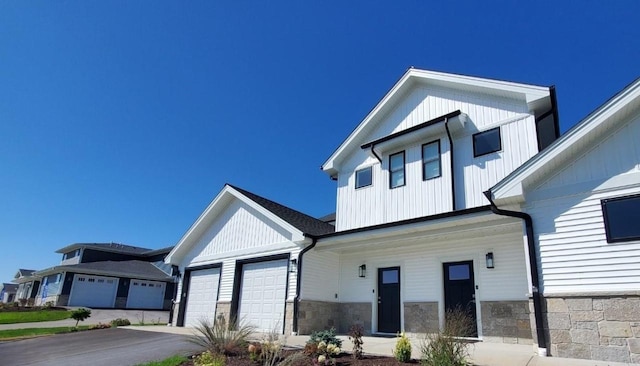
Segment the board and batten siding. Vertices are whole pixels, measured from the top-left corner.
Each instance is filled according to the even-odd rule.
[[[375,304],[377,287],[377,269],[397,266],[401,267],[401,298],[402,302],[443,301],[443,263],[460,261],[473,260],[475,276],[477,300],[481,301],[526,300],[528,291],[527,271],[525,262],[524,243],[521,224],[517,223],[509,226],[509,232],[493,235],[483,234],[453,241],[423,242],[416,241],[408,242],[383,250],[365,250],[361,252],[342,255],[340,265],[340,282],[339,301],[344,302],[371,302]],[[489,251],[493,251],[495,260],[495,269],[486,269],[485,254]],[[358,278],[358,267],[365,263],[368,269],[366,278]]]
[[[529,203],[523,209],[532,216],[540,254],[541,275],[543,280],[543,290],[545,294],[564,293],[583,293],[640,290],[640,241],[607,243],[601,201],[608,198],[640,194],[640,149],[636,143],[640,134],[640,116],[636,116],[616,131],[611,131],[609,136],[596,143],[585,144],[592,147],[586,151],[575,150],[576,158],[564,164],[565,168],[539,184],[527,194]]]
[[[482,193],[538,152],[534,117],[528,110],[524,101],[445,89],[432,86],[415,87],[390,113],[380,119],[377,125],[362,142],[371,141],[398,132],[459,109],[469,117],[464,129],[454,134],[454,165],[456,180],[456,210],[480,206],[488,204]],[[386,152],[381,156],[382,164],[363,149],[355,149],[339,166],[336,217],[336,230],[339,231],[452,211],[450,159],[451,158],[449,141],[444,131],[407,146]],[[475,158],[473,152],[472,134],[501,126],[502,151]],[[440,139],[441,157],[441,177],[425,181],[422,180],[422,144]],[[405,149],[405,187],[389,189],[388,155]],[[355,189],[355,171],[372,165],[372,186]]]
[[[301,300],[307,300],[337,302],[338,300],[335,295],[339,292],[339,280],[340,258],[338,254],[330,252],[319,252],[315,250],[311,250],[304,255],[303,260],[301,286]]]

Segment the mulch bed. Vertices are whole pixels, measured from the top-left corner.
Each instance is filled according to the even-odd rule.
[[[412,364],[420,364],[415,360],[405,363],[401,363],[394,358],[387,356],[367,355],[365,354],[363,358],[358,360],[352,358],[351,354],[343,353],[336,357],[335,356],[336,366],[406,366]],[[227,357],[225,364],[225,366],[260,366],[263,364],[259,362],[252,362],[247,355],[237,356]],[[309,356],[301,362],[297,362],[292,366],[319,366],[316,362],[314,365],[314,357]],[[301,350],[287,350],[283,352],[283,358],[292,353],[301,352]],[[180,366],[192,366],[194,365],[192,361],[185,362]]]

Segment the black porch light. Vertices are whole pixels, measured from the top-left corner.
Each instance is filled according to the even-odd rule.
[[[358,271],[360,279],[361,278],[365,278],[366,276],[366,264],[363,264],[359,266],[359,271]]]
[[[486,255],[486,267],[490,269],[494,268],[494,257],[493,252],[488,252]]]

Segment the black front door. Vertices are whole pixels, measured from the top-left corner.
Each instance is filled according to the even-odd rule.
[[[465,312],[471,321],[471,327],[470,334],[460,334],[460,336],[477,337],[476,303],[475,302],[475,288],[473,272],[473,261],[466,261],[462,262],[443,263],[444,277],[445,309],[449,311],[459,309]]]
[[[392,267],[388,268],[378,268],[378,332],[385,333],[398,333],[400,330],[400,267]]]

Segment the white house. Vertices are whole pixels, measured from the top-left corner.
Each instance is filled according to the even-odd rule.
[[[632,360],[640,345],[633,342],[640,332],[635,314],[622,320],[618,314],[638,309],[638,234],[608,242],[600,205],[609,217],[637,202],[638,160],[637,86],[628,88],[560,139],[554,88],[414,69],[410,68],[321,167],[337,184],[336,215],[315,219],[244,190],[227,184],[165,259],[182,273],[176,325],[191,325],[203,318],[242,318],[267,331],[283,325],[282,331],[305,334],[332,326],[345,333],[352,324],[361,324],[370,334],[386,334],[428,332],[443,326],[447,309],[464,308],[476,326],[472,335],[483,341],[536,344],[540,353],[599,359]],[[603,159],[609,154],[617,159],[614,165]],[[611,201],[598,201],[604,197],[617,197]]]

